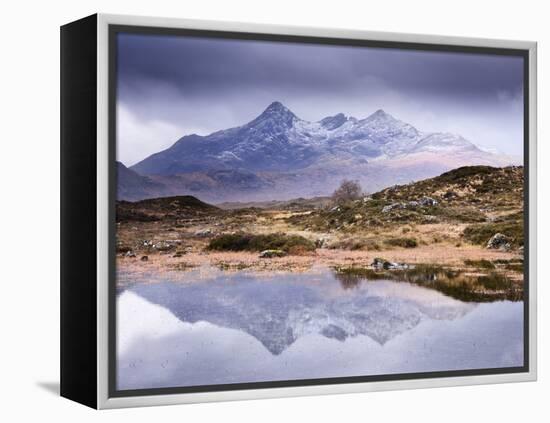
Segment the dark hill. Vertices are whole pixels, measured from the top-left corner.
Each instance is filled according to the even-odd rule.
[[[117,201],[117,221],[126,221],[130,220],[139,221],[154,221],[164,219],[186,219],[215,214],[222,210],[214,206],[203,202],[192,196],[176,196],[142,200],[137,202],[121,201]]]

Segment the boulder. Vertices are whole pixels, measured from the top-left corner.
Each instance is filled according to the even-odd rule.
[[[489,249],[496,249],[500,250],[507,251],[511,249],[511,242],[510,238],[505,235],[501,233],[496,233],[488,240],[486,248]]]
[[[324,238],[320,238],[315,241],[315,247],[318,248],[326,248],[327,245],[329,240],[330,239],[326,238],[322,237]]]
[[[391,262],[381,258],[375,258],[371,264],[372,268],[373,267],[377,270],[402,270],[411,269],[415,267],[413,266],[405,263]]]
[[[419,201],[420,205],[428,207],[436,206],[438,203],[438,201],[430,197],[422,197]]]
[[[282,257],[286,256],[286,252],[276,249],[271,249],[269,250],[265,250],[261,252],[260,251],[259,258],[271,258]]]
[[[413,269],[414,267],[414,265],[410,265],[406,263],[404,263],[390,262],[388,268],[390,270],[402,270]]]
[[[212,230],[208,229],[201,229],[203,230],[199,230],[195,232],[194,231],[194,236],[201,237],[207,237],[212,235],[213,234]]]
[[[387,213],[395,209],[399,209],[404,207],[403,206],[401,203],[392,203],[394,204],[387,205],[382,208],[382,213]]]
[[[132,251],[130,250],[125,253],[125,257],[134,258],[136,257],[136,254]]]
[[[383,269],[385,263],[389,263],[389,262],[382,258],[374,258],[373,262],[370,265],[376,269]]]
[[[393,210],[398,209],[414,209],[420,206],[429,207],[435,206],[438,204],[437,200],[430,197],[424,197],[417,201],[413,200],[409,201],[405,203],[394,203],[387,205],[382,208],[382,213],[387,213]]]
[[[148,261],[148,256],[142,256],[141,259],[141,261]]]
[[[175,243],[167,241],[160,241],[153,245],[153,247],[159,251],[163,252],[167,252],[172,251],[176,249],[176,247]]]

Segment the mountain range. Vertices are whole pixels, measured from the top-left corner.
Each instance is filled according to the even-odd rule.
[[[481,165],[502,166],[519,163],[517,159],[484,150],[457,134],[423,132],[380,109],[364,119],[349,117],[341,113],[313,122],[302,120],[280,102],[273,102],[255,119],[241,126],[215,132],[206,136],[194,134],[184,136],[167,149],[151,155],[128,169],[119,162],[118,198],[132,201],[146,198],[190,194],[209,202],[285,200],[291,198],[329,195],[344,178],[358,180],[366,191],[372,191],[396,184],[432,177],[454,168],[466,165]]]

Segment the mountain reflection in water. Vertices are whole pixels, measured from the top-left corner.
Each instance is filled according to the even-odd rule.
[[[118,389],[128,389],[315,378],[479,368],[521,366],[523,361],[523,302],[470,303],[456,300],[436,291],[402,282],[379,280],[355,284],[353,288],[340,283],[328,268],[305,273],[265,274],[242,272],[231,273],[211,270],[205,275],[198,271],[186,282],[142,280],[150,283],[134,283],[119,293],[117,300],[118,328]]]

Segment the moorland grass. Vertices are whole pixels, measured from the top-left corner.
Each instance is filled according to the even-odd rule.
[[[397,247],[410,248],[415,248],[418,246],[418,242],[415,238],[407,237],[399,237],[395,238],[391,238],[384,241],[385,244],[389,246]]]
[[[484,259],[476,260],[467,259],[463,261],[465,265],[478,268],[489,269],[495,269],[495,264],[488,260]]]
[[[310,252],[315,250],[315,244],[311,241],[299,235],[288,235],[280,233],[262,234],[236,233],[238,234],[223,234],[212,239],[206,249],[218,251],[253,251],[276,250],[281,250],[291,254],[305,251]]]
[[[502,222],[471,225],[465,228],[463,233],[464,239],[474,244],[485,245],[494,234],[498,233],[502,233],[511,239],[512,246],[522,246],[524,242],[524,237],[523,222],[520,220],[513,222]]]

